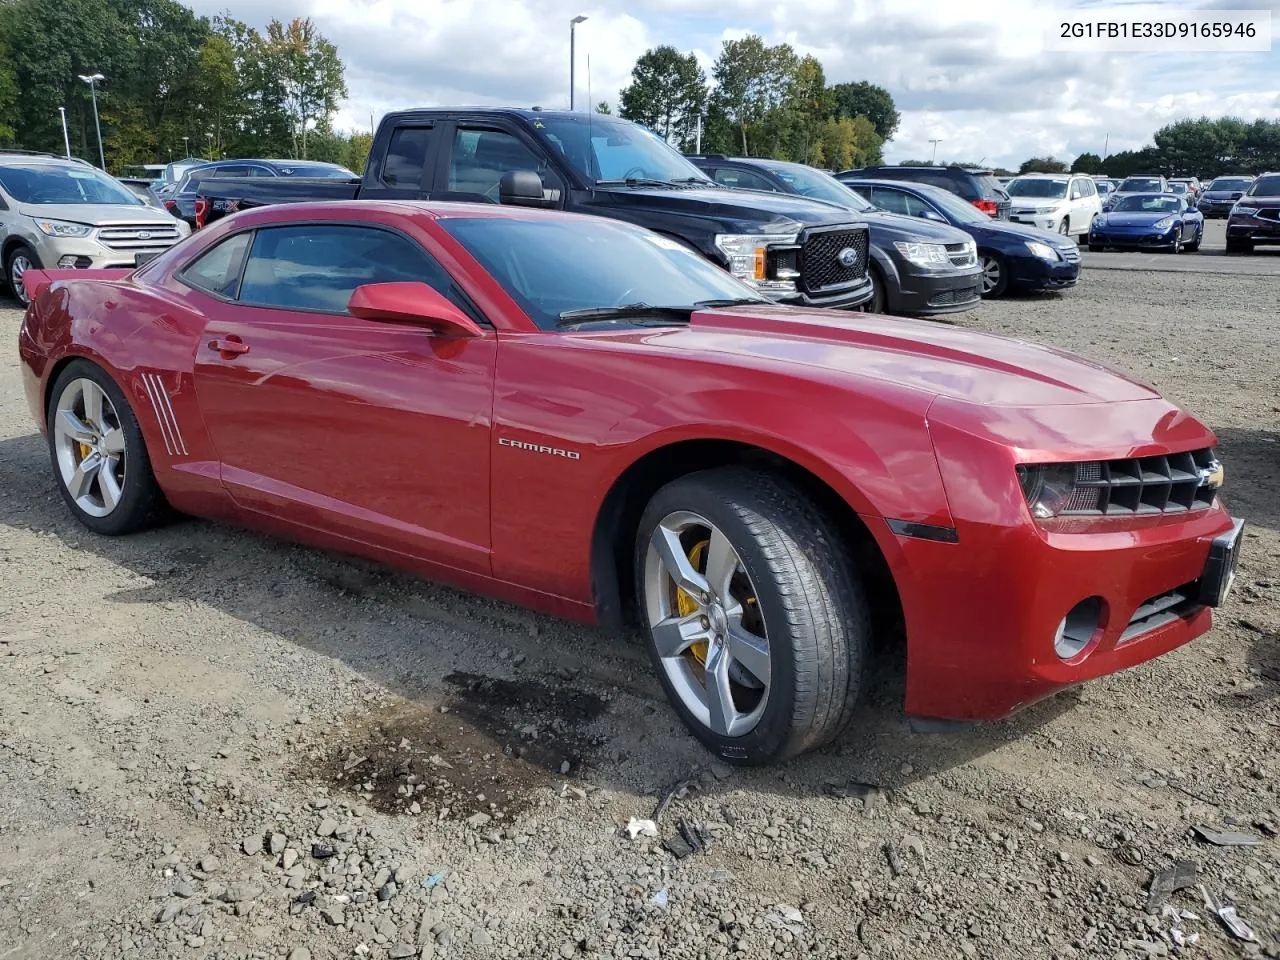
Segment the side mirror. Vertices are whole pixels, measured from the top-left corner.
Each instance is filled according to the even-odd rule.
[[[483,337],[483,330],[470,318],[431,286],[422,282],[388,282],[362,285],[354,290],[348,302],[348,312],[353,316],[366,320],[422,326],[443,337]]]
[[[545,196],[544,185],[540,176],[535,171],[521,170],[503,172],[500,179],[499,188],[500,203],[508,205],[540,207],[553,205]]]
[[[922,213],[923,218],[939,222],[946,222],[945,218],[935,210],[931,209],[925,209]]]

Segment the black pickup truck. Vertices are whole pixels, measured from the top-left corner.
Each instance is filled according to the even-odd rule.
[[[497,203],[550,208],[615,218],[650,228],[689,246],[777,301],[817,306],[858,307],[873,296],[868,272],[869,228],[854,212],[825,203],[789,195],[722,188],[655,134],[631,122],[597,114],[506,108],[435,108],[395,112],[382,118],[362,180],[208,178],[200,184],[200,219],[206,224],[237,210],[277,203],[351,199],[401,199]]]

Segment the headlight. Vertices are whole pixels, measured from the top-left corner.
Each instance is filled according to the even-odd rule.
[[[1051,262],[1059,259],[1058,255],[1054,249],[1046,244],[1034,241],[1026,241],[1026,246],[1030,253],[1037,257]]]
[[[1081,463],[1019,465],[1016,469],[1019,482],[1033,516],[1039,519],[1049,519],[1057,516],[1066,510],[1097,510],[1101,500],[1101,487],[1076,486],[1077,476],[1101,476],[1101,464],[1097,462]]]
[[[729,271],[736,277],[754,285],[769,282],[768,271],[768,251],[770,246],[795,244],[798,239],[798,235],[762,234],[758,235],[718,234],[715,238],[716,247],[727,257]]]
[[[905,259],[914,264],[925,268],[940,267],[950,267],[951,263],[945,245],[935,243],[895,241],[894,246]]]
[[[1156,221],[1153,225],[1153,229],[1160,230],[1166,230],[1173,226],[1174,222],[1174,217],[1166,217]]]
[[[35,218],[35,222],[38,228],[45,234],[52,237],[67,238],[80,238],[89,236],[93,228],[87,225],[57,220]]]
[[[1231,211],[1233,213],[1251,216],[1255,216],[1259,213],[1259,208],[1237,204]]]
[[[1057,209],[1057,205],[1039,206],[1034,208],[1034,213],[1041,215],[1054,213]]]

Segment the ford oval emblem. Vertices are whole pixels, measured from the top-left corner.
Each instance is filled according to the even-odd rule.
[[[137,232],[136,237],[137,239],[144,240],[150,239],[152,235],[150,231],[143,230]]]
[[[840,250],[836,257],[837,261],[844,267],[851,268],[857,265],[859,259],[857,250],[851,247],[847,247]]]

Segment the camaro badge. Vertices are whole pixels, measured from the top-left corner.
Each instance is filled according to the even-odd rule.
[[[580,452],[506,438],[501,436],[498,440],[499,445],[532,452],[557,456],[572,460],[580,460],[581,456]]]
[[[1225,471],[1222,463],[1215,460],[1205,467],[1199,469],[1198,473],[1200,478],[1201,485],[1215,490],[1223,486],[1225,478]]]
[[[859,257],[856,248],[846,247],[839,251],[836,258],[841,265],[851,268],[857,265]]]

